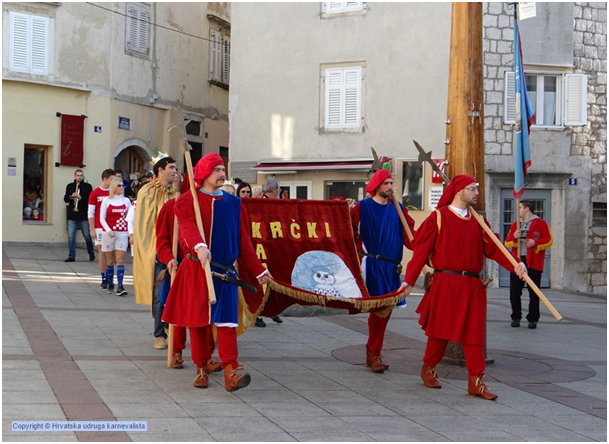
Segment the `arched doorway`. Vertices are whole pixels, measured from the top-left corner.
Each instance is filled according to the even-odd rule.
[[[152,152],[145,142],[138,139],[129,139],[119,145],[115,151],[114,156],[114,168],[122,171],[126,179],[131,180],[130,175],[137,173],[143,173],[146,171],[151,171],[152,165],[151,161],[152,157]]]

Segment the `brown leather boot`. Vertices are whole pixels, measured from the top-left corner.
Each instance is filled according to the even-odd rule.
[[[197,369],[197,375],[195,380],[194,381],[193,386],[197,388],[207,388],[209,382],[208,375],[204,367],[201,367]]]
[[[430,388],[441,388],[441,384],[437,378],[437,373],[435,367],[432,367],[424,363],[421,372],[421,377],[425,385]]]
[[[227,364],[224,368],[225,384],[225,389],[230,392],[238,390],[246,387],[250,384],[251,380],[251,376],[247,373],[241,374],[236,373],[237,370],[243,370],[243,366],[238,366],[234,368],[231,364]]]
[[[207,373],[211,373],[218,372],[222,370],[221,366],[221,362],[214,359],[215,358],[211,358],[206,362],[205,367]]]
[[[487,386],[481,381],[485,373],[481,373],[476,375],[469,375],[468,388],[468,393],[473,396],[477,396],[489,400],[495,400],[498,396],[490,392]]]
[[[182,353],[183,352],[179,351],[173,354],[171,365],[171,368],[177,369],[181,369],[183,368],[183,364]]]
[[[366,365],[372,368],[372,371],[378,373],[382,373],[390,367],[386,364],[382,361],[382,357],[379,352],[374,352],[367,348],[366,349]]]

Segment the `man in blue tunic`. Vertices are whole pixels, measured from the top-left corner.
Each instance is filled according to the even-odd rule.
[[[380,169],[374,175],[366,187],[366,191],[372,196],[357,203],[351,210],[351,215],[354,235],[360,253],[363,257],[362,264],[363,276],[370,296],[381,296],[397,290],[403,290],[408,285],[400,281],[401,263],[404,246],[412,250],[412,244],[406,235],[397,211],[392,202],[393,180],[390,173],[384,169]],[[371,367],[373,372],[380,373],[384,372],[389,366],[382,361],[381,353],[385,332],[391,313],[385,311],[378,314],[374,312],[370,313],[368,322],[369,330],[369,336],[366,348],[366,365]],[[408,211],[400,205],[411,232],[414,236],[414,220],[408,215]]]

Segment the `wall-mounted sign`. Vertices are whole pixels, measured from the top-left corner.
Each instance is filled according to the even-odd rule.
[[[83,148],[84,144],[83,140],[84,128],[84,119],[87,117],[83,115],[73,115],[61,114],[61,141],[60,164],[64,166],[79,166],[83,165]]]
[[[569,178],[568,181],[569,185],[577,185],[577,178]]]
[[[441,175],[439,174],[434,170],[432,170],[432,183],[443,183],[443,179]],[[445,168],[446,164],[445,159],[433,159],[434,163],[439,167],[440,171],[445,172]]]
[[[94,132],[97,133],[101,133],[102,131],[102,127],[100,126],[94,126]]]
[[[535,2],[518,2],[518,20],[524,20],[524,19],[536,17],[536,6]]]
[[[8,167],[17,167],[17,158],[15,157],[9,157],[7,161]]]
[[[118,128],[121,129],[127,130],[131,130],[130,118],[118,116]]]
[[[429,187],[429,204],[428,211],[434,211],[436,208],[443,193],[444,189],[443,187]]]

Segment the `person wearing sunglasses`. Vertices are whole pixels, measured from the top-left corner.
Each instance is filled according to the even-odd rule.
[[[131,205],[131,201],[124,196],[124,184],[122,178],[116,177],[110,181],[109,196],[102,201],[100,212],[100,222],[103,228],[102,239],[102,252],[107,253],[107,261],[106,274],[108,282],[107,293],[110,294],[114,293],[114,285],[113,281],[114,273],[114,263],[116,262],[117,281],[116,296],[122,296],[128,293],[123,287],[124,267],[124,258],[129,244],[128,233],[128,225],[126,219],[127,213]]]

